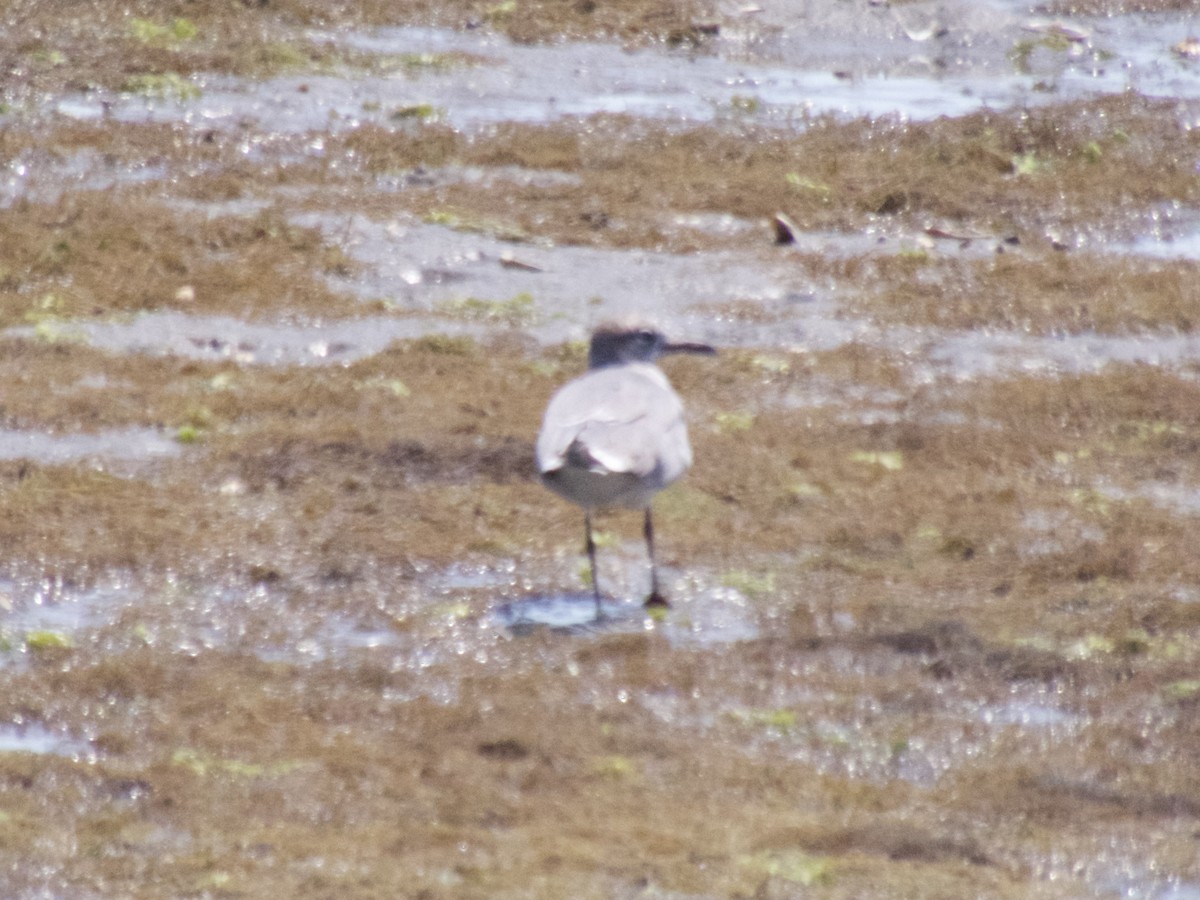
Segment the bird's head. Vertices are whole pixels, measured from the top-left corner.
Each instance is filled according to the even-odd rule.
[[[623,320],[601,324],[592,333],[589,352],[589,368],[595,369],[606,366],[637,362],[653,363],[661,356],[672,353],[715,354],[715,349],[709,345],[697,343],[671,342],[653,325],[642,320]]]

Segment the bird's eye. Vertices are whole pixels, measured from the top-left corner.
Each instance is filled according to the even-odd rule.
[[[648,330],[643,330],[638,333],[639,340],[646,343],[654,343],[657,339],[657,335],[654,331]]]

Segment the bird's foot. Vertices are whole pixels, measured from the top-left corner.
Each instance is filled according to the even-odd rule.
[[[644,604],[644,608],[652,610],[664,610],[670,608],[671,605],[665,596],[656,590],[649,595]]]

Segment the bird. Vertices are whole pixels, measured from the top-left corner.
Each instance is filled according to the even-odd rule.
[[[651,608],[669,605],[659,589],[655,557],[651,502],[654,495],[683,476],[693,462],[681,400],[656,362],[663,355],[683,353],[712,355],[717,351],[705,343],[672,343],[650,323],[629,319],[599,325],[591,335],[587,372],[562,386],[549,400],[536,445],[536,461],[542,483],[552,491],[583,509],[587,552],[597,619],[603,618],[591,514],[598,509],[615,507],[644,510],[644,535],[650,567],[650,594],[644,605]]]

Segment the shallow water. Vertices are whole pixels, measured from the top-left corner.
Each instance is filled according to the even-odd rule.
[[[429,106],[441,120],[459,128],[478,128],[497,122],[540,122],[605,113],[687,122],[707,122],[752,111],[757,120],[800,127],[808,115],[891,116],[916,120],[1134,90],[1147,96],[1179,99],[1182,114],[1195,122],[1200,113],[1200,73],[1171,55],[1170,46],[1187,36],[1188,22],[1183,16],[1124,17],[1118,28],[1103,20],[1082,20],[1077,27],[1089,38],[1031,59],[1029,73],[1012,74],[1008,54],[1013,42],[1037,39],[1046,20],[997,8],[962,5],[940,8],[922,28],[906,28],[902,16],[921,11],[885,8],[871,17],[877,24],[863,32],[861,15],[823,23],[820,42],[810,20],[792,26],[783,8],[771,16],[779,25],[747,25],[758,41],[733,29],[711,55],[623,49],[609,44],[520,45],[482,30],[465,33],[426,28],[405,28],[366,33],[311,34],[313,41],[333,41],[383,57],[418,58],[423,55],[461,54],[480,63],[420,68],[382,77],[357,74],[282,77],[255,83],[212,76],[199,81],[203,96],[186,101],[117,96],[60,100],[54,109],[63,115],[91,121],[109,115],[122,122],[183,121],[194,127],[243,129],[251,121],[257,131],[277,135],[353,129],[367,122],[385,122],[399,109]],[[941,33],[918,41],[908,35],[941,28]]]
[[[848,305],[859,273],[882,260],[987,261],[1003,238],[932,241],[920,225],[874,213],[865,229],[801,231],[792,247],[772,247],[769,226],[725,211],[654,210],[655,226],[730,243],[686,253],[562,245],[533,233],[517,241],[425,222],[400,206],[410,189],[571,191],[586,173],[459,165],[370,174],[339,158],[336,176],[398,204],[396,215],[363,212],[286,172],[364,122],[404,130],[396,111],[428,104],[435,119],[479,136],[501,122],[543,123],[608,112],[661,122],[803,129],[812,115],[929,120],[1135,91],[1179,99],[1168,117],[1187,131],[1200,123],[1200,68],[1170,53],[1191,24],[1182,14],[1071,20],[1082,39],[1036,43],[1047,32],[1023,4],[912,4],[859,8],[786,2],[730,15],[704,54],[581,42],[523,46],[488,30],[409,28],[303,34],[376,55],[468,53],[458,64],[245,79],[203,74],[190,101],[73,90],[3,117],[177,125],[175,137],[229,132],[254,195],[175,196],[211,162],[128,164],[90,151],[31,151],[6,166],[0,208],[123,187],[159,193],[170,209],[241,221],[277,205],[282,223],[314,229],[358,267],[320,281],[361,305],[362,315],[312,315],[260,286],[240,315],[173,307],[14,326],[2,335],[14,374],[90,371],[67,391],[95,402],[56,408],[56,430],[38,429],[36,402],[0,432],[5,511],[24,531],[1,533],[14,575],[0,582],[0,892],[20,898],[147,890],[174,896],[288,891],[297,896],[530,896],[742,896],[901,896],[1196,896],[1195,670],[1200,658],[1196,610],[1193,379],[1200,346],[1193,328],[941,327]],[[728,349],[707,367],[672,369],[692,413],[697,469],[661,503],[669,612],[644,612],[645,557],[618,517],[603,545],[604,618],[580,584],[579,515],[534,485],[528,457],[544,397],[583,363],[576,342],[597,319],[652,307],[668,331]],[[1194,196],[1117,221],[1075,223],[1090,240],[1065,248],[1180,265],[1194,258]],[[51,273],[8,296],[70,290],[71,257],[51,242],[37,261]],[[146,405],[122,415],[153,424],[96,430],[88,421],[129,395]],[[195,261],[167,252],[150,260],[186,284]],[[811,274],[806,255],[847,264],[845,276]],[[17,390],[37,391],[14,378],[0,402],[6,424]],[[204,422],[193,447],[172,438],[191,420]],[[403,342],[440,333],[479,339],[459,344]],[[1130,221],[1159,223],[1143,239],[1127,240]],[[1009,55],[1020,40],[1032,40],[1024,70]],[[244,247],[189,248],[229,259]],[[70,209],[31,220],[51,230]]]
[[[0,429],[0,460],[26,459],[53,464],[93,461],[99,463],[133,463],[171,457],[181,452],[182,446],[178,441],[156,429],[125,429],[69,434],[48,434],[40,432]]]
[[[88,744],[57,734],[38,724],[30,724],[25,726],[17,725],[0,726],[0,753],[54,754],[77,757],[86,753]]]
[[[588,323],[638,312],[651,303],[664,330],[724,347],[774,347],[791,351],[825,351],[852,344],[875,346],[910,359],[917,383],[945,377],[966,380],[1016,373],[1053,375],[1095,372],[1112,363],[1184,366],[1200,361],[1200,338],[1171,331],[1124,335],[1086,333],[1046,336],[999,329],[954,330],[883,325],[844,314],[838,303],[840,286],[814,282],[796,268],[788,251],[768,258],[729,251],[687,254],[520,244],[402,218],[385,222],[338,214],[303,213],[293,217],[296,225],[319,228],[364,267],[360,276],[331,283],[395,310],[393,314],[283,324],[167,311],[63,326],[95,347],[121,352],[166,353],[202,359],[226,359],[245,364],[290,365],[342,364],[376,354],[393,342],[432,333],[478,337],[508,327],[548,344],[585,337]],[[799,249],[829,256],[896,253],[896,238],[867,235],[802,234]],[[1143,239],[1132,248],[1141,255],[1189,258],[1187,238]],[[733,301],[752,303],[784,319],[764,322],[711,314]],[[34,335],[33,325],[9,329],[13,335]],[[122,438],[116,434],[105,442],[110,456]],[[145,445],[145,441],[130,434],[130,449]],[[946,256],[962,258],[969,250],[947,250]]]

